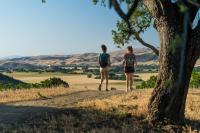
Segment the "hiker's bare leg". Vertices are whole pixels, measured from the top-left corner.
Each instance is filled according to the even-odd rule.
[[[133,82],[133,75],[134,74],[130,73],[130,90],[133,90],[133,86],[132,88]]]
[[[101,71],[101,82],[99,86],[99,90],[101,90],[104,79],[104,73],[105,72]]]
[[[126,92],[128,92],[129,84],[129,74],[127,73],[125,73],[126,77]]]
[[[108,71],[105,71],[105,75],[106,83],[106,91],[108,91]]]

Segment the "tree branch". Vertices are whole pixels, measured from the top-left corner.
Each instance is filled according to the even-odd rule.
[[[137,7],[139,2],[139,0],[133,0],[133,2],[130,8],[130,10],[129,8],[127,14],[125,13],[124,12],[121,8],[120,5],[117,0],[110,0],[109,3],[110,3],[110,7],[111,7],[113,6],[118,15],[124,20],[128,27],[129,31],[132,31],[132,28],[129,20],[132,14],[133,14]],[[130,38],[131,34],[130,35],[129,33],[128,38]]]
[[[159,50],[157,48],[150,44],[145,42],[139,35],[134,35],[137,41],[138,41],[144,46],[150,48],[158,57],[159,55]]]
[[[191,0],[187,0],[188,3],[192,4],[192,5],[197,7],[200,8],[200,1],[196,2],[195,2]]]
[[[113,6],[118,15],[125,21],[129,20],[128,19],[127,16],[123,11],[120,6],[117,0],[110,0],[111,6],[112,7]]]
[[[137,7],[139,2],[139,0],[134,0],[132,6],[131,4],[130,10],[129,8],[127,14],[125,13],[124,12],[121,8],[120,5],[117,0],[110,0],[111,6],[112,7],[113,6],[115,10],[118,14],[124,21],[128,21],[130,18],[132,14],[133,14]]]

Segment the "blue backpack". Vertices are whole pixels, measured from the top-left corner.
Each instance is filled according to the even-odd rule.
[[[106,53],[101,53],[99,56],[100,66],[103,68],[107,67],[109,64],[109,57],[110,55]]]

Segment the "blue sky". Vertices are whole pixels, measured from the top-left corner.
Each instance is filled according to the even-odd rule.
[[[92,52],[99,52],[99,46],[103,43],[107,44],[110,51],[116,50],[117,49],[113,43],[112,38],[111,31],[115,26],[117,20],[120,19],[114,11],[104,7],[98,6],[93,5],[92,0],[48,0],[46,4],[42,4],[40,0],[2,0],[0,6],[0,57],[12,55],[16,55],[27,56],[32,55],[67,54],[77,53]],[[154,44],[158,44],[159,40],[157,34],[154,29],[149,29],[143,36],[145,40],[149,42]],[[138,45],[134,46],[138,48]],[[137,44],[135,41],[134,44]]]

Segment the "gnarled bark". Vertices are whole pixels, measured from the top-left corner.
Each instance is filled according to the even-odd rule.
[[[179,4],[184,4],[188,7],[187,13],[180,12],[179,7],[177,3],[172,3],[168,0],[143,0],[143,2],[150,12],[155,21],[154,27],[156,28],[159,33],[160,37],[160,41],[159,62],[160,67],[156,86],[153,92],[149,102],[148,109],[148,120],[153,123],[163,122],[166,120],[173,123],[183,123],[184,119],[185,105],[188,92],[189,84],[192,71],[196,62],[200,55],[200,26],[194,30],[190,29],[188,22],[192,22],[198,9],[198,7],[188,3],[187,1],[178,1]],[[179,37],[184,40],[181,47],[181,43],[174,43],[174,40],[179,39]],[[118,13],[123,19],[123,16]]]
[[[155,19],[155,27],[159,33],[160,37],[161,44],[160,48],[159,61],[160,66],[157,83],[155,88],[150,99],[148,107],[148,114],[147,119],[153,123],[162,122],[166,120],[174,123],[184,123],[184,116],[186,99],[188,91],[191,74],[195,64],[200,54],[200,37],[198,29],[193,31],[190,29],[186,46],[185,57],[186,60],[184,70],[183,76],[183,80],[179,82],[179,72],[181,57],[181,46],[175,47],[172,51],[173,45],[173,41],[177,36],[181,36],[184,28],[183,25],[183,14],[180,13],[177,4],[172,4],[163,0],[155,0],[147,1],[149,0],[144,0],[145,4]]]

